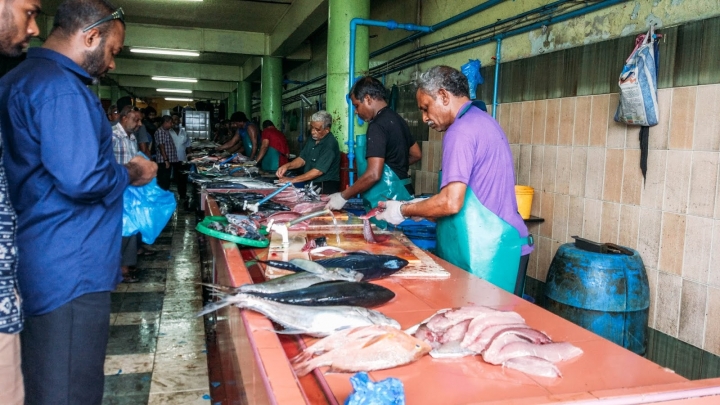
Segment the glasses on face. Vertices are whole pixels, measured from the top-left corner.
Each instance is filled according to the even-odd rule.
[[[124,12],[121,6],[111,14],[85,27],[82,31],[84,33],[104,23],[115,20],[120,20],[123,25],[125,25],[124,16]]]

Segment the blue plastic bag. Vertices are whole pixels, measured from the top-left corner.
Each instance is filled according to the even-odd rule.
[[[470,59],[469,62],[461,66],[461,72],[467,77],[469,85],[470,99],[476,99],[476,90],[477,86],[484,83],[484,80],[480,73],[481,63],[480,61],[476,59],[474,60]]]
[[[141,187],[130,186],[125,189],[123,196],[123,208],[122,233],[123,237],[131,236],[140,232],[142,236],[142,241],[147,244],[152,244],[162,231],[175,211],[176,203],[173,193],[162,189],[158,186],[155,178],[149,183]]]
[[[395,378],[388,378],[377,383],[370,380],[369,375],[365,372],[360,372],[349,378],[353,387],[353,391],[346,401],[344,405],[405,405],[405,401],[404,388],[401,381]]]

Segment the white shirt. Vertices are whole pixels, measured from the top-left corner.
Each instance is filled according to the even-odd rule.
[[[178,134],[173,127],[169,131],[177,150],[178,161],[183,162],[187,160],[186,154],[186,150],[191,144],[191,140],[187,135],[184,127],[180,126]]]

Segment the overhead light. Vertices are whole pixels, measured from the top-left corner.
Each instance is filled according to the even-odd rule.
[[[158,87],[157,92],[176,93],[192,94],[192,90],[182,89],[173,89],[163,88],[159,88]]]
[[[198,51],[186,50],[156,49],[158,48],[131,48],[130,51],[134,53],[152,54],[167,55],[182,56],[197,57],[201,55]]]
[[[199,79],[193,78],[169,77],[159,76],[154,76],[153,75],[152,80],[159,81],[181,82],[193,83],[197,83]]]
[[[182,98],[166,97],[165,100],[168,101],[176,101],[187,102],[191,102],[195,100],[191,98]]]

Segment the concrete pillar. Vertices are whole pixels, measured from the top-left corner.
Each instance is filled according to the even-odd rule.
[[[347,136],[348,106],[346,96],[348,92],[350,21],[354,18],[369,18],[370,12],[370,0],[329,0],[327,79],[327,110],[333,117],[332,132],[338,140],[341,151],[347,153]],[[356,71],[354,76],[366,74],[369,68],[368,33],[368,28],[364,26],[358,26],[357,31],[355,67]],[[367,131],[356,126],[355,134],[362,134]]]
[[[281,127],[282,111],[282,59],[277,57],[262,56],[261,81],[261,123],[265,120],[270,120],[279,128]]]
[[[252,115],[252,88],[251,83],[246,81],[238,82],[238,87],[236,97],[236,106],[234,111],[240,111],[244,112],[249,119]]]
[[[229,93],[227,101],[226,112],[226,119],[230,119],[231,115],[237,110],[237,88],[236,90]]]

